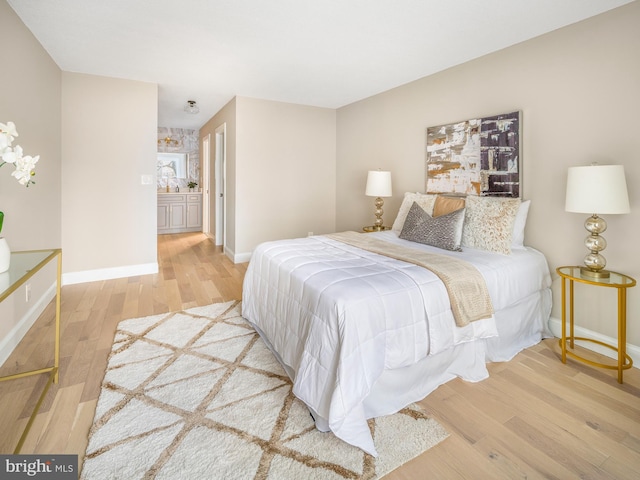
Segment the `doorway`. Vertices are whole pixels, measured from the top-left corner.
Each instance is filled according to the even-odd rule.
[[[226,246],[226,227],[225,204],[226,176],[226,122],[215,129],[215,160],[214,164],[215,190],[215,196],[214,200],[215,206],[215,245],[219,245]]]
[[[203,200],[202,205],[202,221],[203,231],[206,236],[210,238],[212,237],[210,222],[210,203],[211,199],[210,186],[210,165],[211,161],[210,146],[210,134],[209,134],[202,138],[202,163],[201,168]]]

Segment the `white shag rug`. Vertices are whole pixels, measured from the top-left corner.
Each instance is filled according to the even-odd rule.
[[[444,428],[414,405],[396,414],[371,420],[370,424],[379,456],[375,458],[327,433],[317,431],[308,410],[292,393],[290,379],[252,327],[241,316],[241,303],[227,302],[172,313],[127,320],[119,323],[99,398],[81,475],[85,480],[126,479],[272,479],[372,479],[381,477],[448,437]]]

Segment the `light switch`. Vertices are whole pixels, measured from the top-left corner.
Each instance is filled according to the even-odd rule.
[[[151,175],[142,175],[141,178],[141,184],[144,185],[149,185],[153,183],[153,176]]]

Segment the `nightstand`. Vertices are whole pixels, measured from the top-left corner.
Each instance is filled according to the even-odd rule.
[[[379,226],[381,227],[375,226],[365,226],[364,228],[363,226],[363,231],[369,233],[373,232],[390,230],[391,228],[392,227],[384,226]]]
[[[623,383],[623,371],[632,367],[633,361],[626,351],[626,290],[636,285],[636,280],[626,275],[611,271],[609,278],[587,278],[580,275],[581,266],[565,266],[555,269],[562,279],[561,290],[562,314],[562,338],[558,341],[562,351],[562,362],[566,363],[567,355],[585,363],[602,368],[618,370],[618,383]],[[597,340],[583,337],[575,337],[574,332],[574,281],[598,287],[616,288],[618,297],[618,343],[617,347]],[[591,342],[618,351],[617,365],[606,364],[593,361],[580,356],[573,351],[575,340]],[[569,336],[566,332],[566,324],[567,306],[569,311]],[[567,291],[566,287],[567,281],[569,285],[568,306],[567,303]],[[567,340],[570,344],[567,349]]]

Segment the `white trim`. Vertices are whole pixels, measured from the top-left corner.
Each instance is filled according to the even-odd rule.
[[[240,253],[242,254],[237,254],[227,246],[224,246],[223,250],[225,255],[235,264],[240,263],[245,263],[249,261],[252,255],[252,252]]]
[[[252,255],[251,251],[247,253],[243,253],[234,255],[233,258],[233,262],[236,263],[245,263],[250,261]]]
[[[227,149],[226,142],[226,121],[216,128],[214,132],[215,133],[214,172],[214,177],[215,181],[214,186],[215,222],[214,233],[216,245],[226,246],[227,219],[226,176],[226,153]]]
[[[613,346],[617,345],[617,338],[609,337],[599,333],[574,325],[574,331],[576,336],[595,339]],[[586,342],[576,341],[575,343],[585,348],[613,359],[617,361],[617,354],[613,350],[591,342]],[[632,359],[634,368],[639,368],[640,364],[640,347],[632,344],[627,343],[626,352]],[[557,338],[561,338],[561,332],[562,324],[561,319],[551,317],[548,324],[551,331]]]
[[[201,172],[201,178],[200,180],[203,194],[202,215],[202,230],[207,236],[211,236],[211,223],[210,204],[211,200],[210,181],[211,154],[210,150],[211,146],[211,135],[208,134],[202,138]]]
[[[54,282],[47,290],[33,305],[0,342],[0,365],[4,364],[13,351],[36,321],[56,294],[56,283]]]
[[[125,266],[66,273],[62,274],[62,285],[68,285],[96,281],[106,280],[125,277],[158,273],[159,269],[158,263],[153,263]]]

